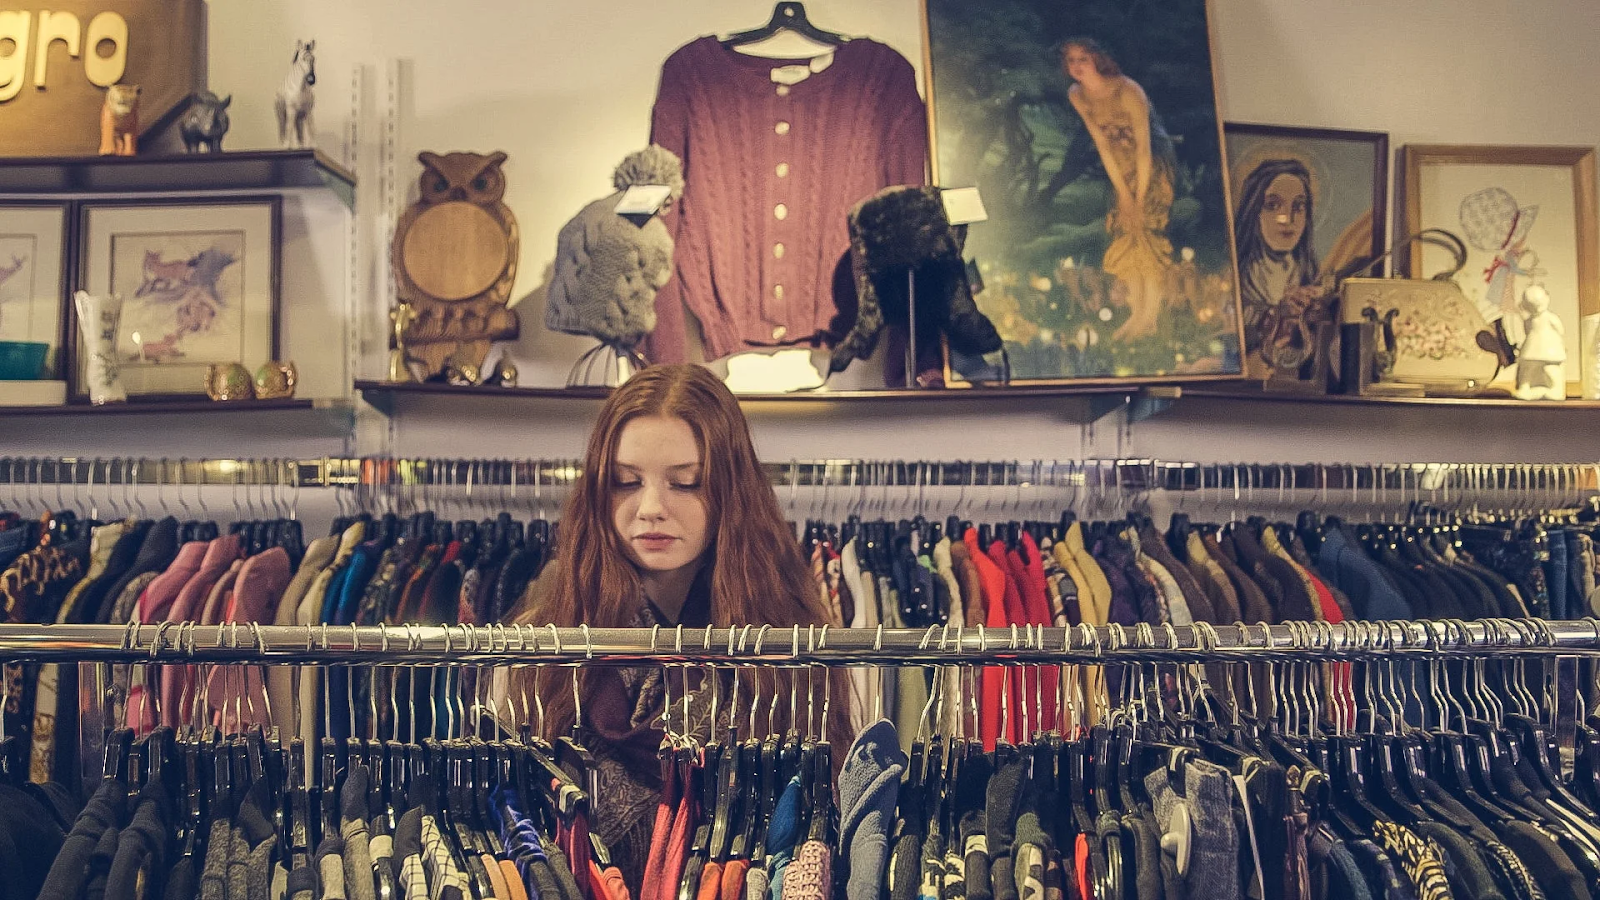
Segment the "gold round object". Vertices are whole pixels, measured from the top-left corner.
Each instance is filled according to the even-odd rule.
[[[250,373],[241,363],[213,364],[209,367],[206,386],[208,396],[214,401],[231,401],[254,399],[253,380]]]
[[[455,301],[477,296],[490,288],[504,271],[508,261],[509,248],[504,226],[481,207],[464,201],[450,201],[425,209],[415,220],[405,234],[402,253],[406,274],[419,289],[440,300]]]

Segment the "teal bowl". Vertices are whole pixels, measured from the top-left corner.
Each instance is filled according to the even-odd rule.
[[[0,380],[38,380],[46,377],[45,366],[50,344],[40,342],[0,341]]]

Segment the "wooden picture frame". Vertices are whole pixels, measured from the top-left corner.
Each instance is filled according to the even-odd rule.
[[[44,342],[50,345],[45,367],[47,378],[62,379],[70,326],[65,309],[68,305],[68,288],[75,263],[75,205],[72,201],[7,199],[0,201],[0,340]]]
[[[124,302],[117,344],[122,380],[129,395],[153,400],[204,397],[210,364],[240,362],[250,371],[280,356],[282,198],[274,195],[214,198],[148,198],[83,202],[79,209],[77,273],[73,288],[95,294],[121,293]],[[72,333],[73,400],[83,399],[81,337],[77,335],[76,316],[69,303]]]
[[[987,382],[1003,366],[1016,384],[1124,385],[1234,379],[1242,375],[1242,336],[1221,120],[1216,100],[1211,23],[1207,0],[1162,0],[1132,8],[1115,0],[1093,0],[1064,7],[1050,0],[924,0],[925,58],[933,182],[945,188],[978,187],[989,218],[969,226],[965,248],[985,286],[974,298],[1003,336],[1005,352],[980,360],[949,360],[946,385],[969,386],[966,371]],[[1105,111],[1120,108],[1111,94],[1139,97],[1151,123],[1150,140],[1108,144]],[[1132,178],[1147,158],[1152,177],[1122,200],[1117,186]]]
[[[1552,310],[1562,322],[1567,354],[1567,397],[1581,394],[1581,318],[1600,312],[1600,253],[1596,201],[1596,149],[1580,146],[1452,145],[1407,145],[1401,149],[1396,193],[1403,199],[1396,222],[1396,241],[1425,228],[1439,227],[1459,235],[1467,245],[1469,259],[1455,280],[1493,326],[1498,318],[1518,315],[1515,305],[1528,285],[1541,282],[1550,294]],[[1397,269],[1409,278],[1425,278],[1452,265],[1450,255],[1440,248],[1411,246],[1401,253]],[[1505,385],[1514,382],[1515,365],[1503,371],[1495,383]],[[1507,323],[1514,335],[1516,323]]]
[[[1310,380],[1309,389],[1325,390],[1331,341],[1340,324],[1334,314],[1308,327],[1310,360],[1286,370],[1275,366],[1269,346],[1282,319],[1272,312],[1286,295],[1320,295],[1322,304],[1334,286],[1332,275],[1365,258],[1381,256],[1386,248],[1389,207],[1389,135],[1382,132],[1230,122],[1224,124],[1234,221],[1245,344],[1245,369],[1252,378],[1272,379],[1274,384],[1298,377]],[[1268,218],[1275,204],[1287,201],[1286,194],[1304,198],[1305,216],[1279,210],[1276,233],[1270,235]],[[1359,274],[1381,278],[1385,267],[1381,261]],[[1295,332],[1285,328],[1279,338]]]

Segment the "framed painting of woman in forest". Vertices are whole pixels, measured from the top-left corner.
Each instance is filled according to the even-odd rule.
[[[1226,167],[1216,106],[1205,0],[1150,0],[1136,5],[1114,0],[996,0],[979,4],[956,0],[926,0],[928,92],[936,184],[948,188],[977,187],[989,219],[970,225],[966,248],[984,285],[975,300],[1002,333],[1004,362],[1014,381],[1176,381],[1238,377],[1242,372],[1241,338]],[[953,371],[975,370],[971,360],[956,360]]]
[[[1224,124],[1230,171],[1245,345],[1245,368],[1250,377],[1311,376],[1310,368],[1326,369],[1337,321],[1331,310],[1337,272],[1383,252],[1388,192],[1388,139],[1385,133],[1236,123]],[[1381,264],[1367,274],[1380,277]]]

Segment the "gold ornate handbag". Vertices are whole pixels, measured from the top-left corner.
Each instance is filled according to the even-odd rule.
[[[1461,393],[1482,390],[1494,379],[1502,365],[1510,364],[1503,341],[1453,279],[1466,263],[1466,247],[1456,235],[1441,229],[1427,229],[1404,240],[1389,251],[1386,256],[1413,242],[1431,243],[1451,251],[1455,258],[1455,266],[1426,280],[1402,278],[1346,278],[1341,285],[1342,320],[1345,324],[1376,323],[1378,380],[1423,386],[1440,392]]]

